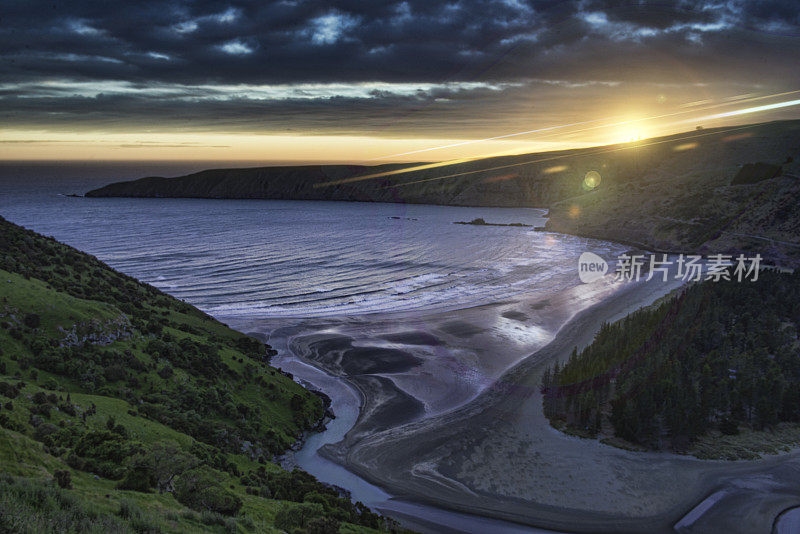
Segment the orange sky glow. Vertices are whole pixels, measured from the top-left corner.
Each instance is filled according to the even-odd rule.
[[[271,132],[200,132],[168,130],[127,131],[94,129],[70,131],[63,129],[0,129],[0,160],[122,160],[167,161],[172,160],[317,163],[321,162],[378,164],[395,161],[400,162],[438,161],[546,151],[629,142],[691,130],[699,126],[709,128],[800,117],[800,90],[774,94],[747,94],[739,96],[671,102],[668,106],[656,95],[650,107],[627,111],[620,105],[620,114],[591,117],[575,122],[551,122],[538,124],[532,119],[531,130],[502,130],[496,126],[489,136],[384,136],[374,132],[339,134],[304,132],[290,134]]]

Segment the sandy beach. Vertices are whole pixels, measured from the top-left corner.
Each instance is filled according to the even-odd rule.
[[[680,287],[678,282],[641,282],[618,285],[606,280],[545,295],[527,295],[513,300],[426,315],[403,313],[306,320],[291,326],[277,320],[272,335],[283,340],[293,356],[345,382],[357,392],[361,403],[356,421],[339,442],[325,445],[318,452],[394,496],[447,509],[561,531],[596,532],[771,532],[774,520],[784,511],[800,504],[800,453],[795,452],[753,461],[706,461],[676,454],[631,452],[563,434],[551,427],[542,412],[539,386],[543,369],[567,358],[573,348],[586,346],[603,323],[616,320]]]
[[[351,441],[323,449],[322,453],[345,464],[349,469],[392,492],[442,506],[559,530],[623,532],[711,532],[771,532],[774,519],[785,509],[800,503],[800,489],[795,482],[800,471],[800,457],[797,452],[750,462],[703,461],[673,454],[630,452],[562,434],[550,427],[543,415],[538,387],[542,370],[556,361],[565,359],[574,346],[585,346],[603,322],[615,320],[665,294],[665,285],[639,283],[625,288],[568,321],[553,341],[514,367],[476,399],[457,410]]]

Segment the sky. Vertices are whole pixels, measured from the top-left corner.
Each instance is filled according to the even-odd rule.
[[[800,117],[800,1],[745,1],[613,2],[601,0],[538,1],[534,0],[377,1],[249,0],[213,1],[167,0],[133,2],[4,0],[0,17],[0,160],[211,160],[384,163],[390,161],[433,161],[616,143],[706,127]]]

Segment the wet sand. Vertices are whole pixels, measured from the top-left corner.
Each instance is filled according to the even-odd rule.
[[[539,387],[542,371],[556,361],[565,360],[574,347],[588,345],[603,322],[613,321],[661,297],[675,286],[656,281],[616,286],[603,282],[550,294],[527,295],[516,300],[421,316],[417,313],[306,320],[287,327],[284,319],[275,323],[272,333],[284,339],[293,356],[343,380],[358,392],[361,404],[357,420],[338,443],[323,446],[319,453],[395,496],[444,508],[556,530],[592,532],[770,532],[778,514],[800,503],[800,457],[797,452],[756,461],[734,462],[704,461],[672,454],[631,452],[562,434],[551,427],[542,413]]]
[[[431,504],[552,529],[589,532],[771,532],[774,519],[784,510],[800,503],[800,457],[797,452],[756,461],[732,462],[704,461],[672,454],[631,452],[562,434],[551,427],[542,413],[539,386],[542,371],[553,362],[566,359],[574,346],[582,347],[589,343],[603,322],[615,320],[665,294],[664,284],[633,284],[568,321],[553,341],[514,367],[474,400],[455,410],[381,432],[323,447],[321,453],[389,492]]]

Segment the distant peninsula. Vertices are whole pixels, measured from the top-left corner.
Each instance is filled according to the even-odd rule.
[[[793,120],[692,131],[629,143],[570,150],[497,157],[438,164],[424,163],[371,166],[330,165],[213,169],[175,178],[151,177],[111,184],[85,193],[87,197],[119,197],[308,200],[414,203],[458,206],[547,208],[550,215],[545,230],[633,244],[647,249],[713,254],[761,253],[767,262],[789,266],[800,265],[800,139],[800,121]]]

